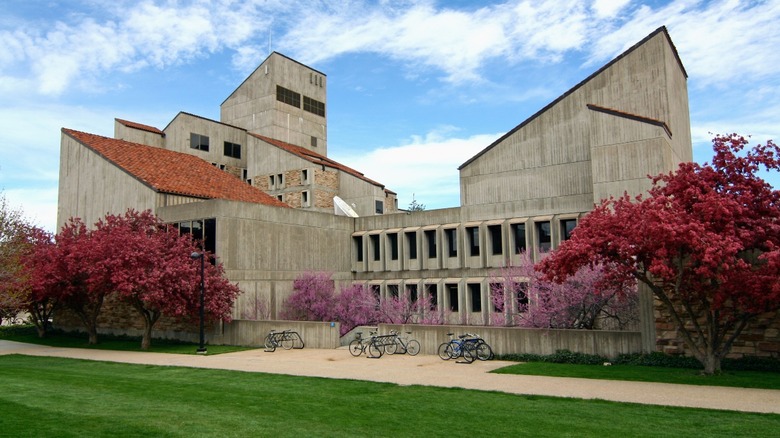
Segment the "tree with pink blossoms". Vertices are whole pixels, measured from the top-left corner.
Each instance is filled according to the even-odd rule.
[[[104,253],[108,254],[103,266],[110,272],[110,282],[119,299],[131,305],[140,315],[144,324],[141,348],[145,350],[150,347],[153,327],[162,315],[180,319],[194,321],[199,312],[200,276],[200,262],[191,258],[192,252],[201,252],[189,234],[179,235],[178,230],[163,223],[148,210],[143,212],[129,210],[123,215],[108,215],[97,223],[93,235],[94,245],[104,247]],[[232,306],[240,292],[237,286],[226,280],[221,264],[204,263],[204,317],[207,322],[219,320],[230,321]],[[213,255],[204,252],[205,260],[213,260]]]
[[[293,292],[283,303],[280,315],[283,319],[311,321],[333,321],[335,299],[334,295],[335,287],[330,273],[320,272],[307,272],[297,277],[293,282]]]
[[[492,324],[497,325],[565,329],[589,329],[604,328],[625,329],[638,321],[638,295],[634,284],[620,283],[610,283],[609,277],[601,266],[592,267],[583,267],[561,284],[546,279],[543,274],[535,269],[528,253],[522,255],[520,262],[517,266],[509,266],[493,272],[490,277],[491,299],[495,312],[491,317]]]
[[[375,294],[368,288],[361,284],[352,284],[341,288],[339,295],[335,297],[335,303],[333,316],[335,320],[340,322],[340,333],[342,336],[357,326],[366,325],[375,325],[380,322],[381,316],[379,309],[379,302]]]

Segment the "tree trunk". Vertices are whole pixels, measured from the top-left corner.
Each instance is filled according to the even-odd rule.
[[[704,369],[701,374],[708,375],[720,374],[721,370],[721,361],[719,357],[712,353],[708,353],[708,354],[700,359],[700,360],[704,366]]]
[[[152,325],[147,318],[144,318],[144,328],[143,335],[141,343],[141,350],[148,350],[151,344],[152,330]]]

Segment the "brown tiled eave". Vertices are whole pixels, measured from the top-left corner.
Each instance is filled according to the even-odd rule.
[[[221,199],[254,203],[272,206],[290,208],[287,204],[225,172],[196,156],[168,150],[63,128],[62,132],[107,160],[147,186],[158,192],[204,199]]]
[[[115,118],[116,121],[125,126],[136,129],[141,130],[160,135],[164,137],[165,133],[161,130],[155,127],[138,123],[117,118]]]
[[[327,157],[302,147],[257,134],[249,133],[248,134],[263,141],[307,160],[315,164],[334,168],[356,177],[380,188],[385,189],[384,185],[368,178],[362,173],[356,170],[335,161]]]

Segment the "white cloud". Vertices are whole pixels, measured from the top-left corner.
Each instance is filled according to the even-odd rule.
[[[4,194],[10,207],[16,210],[20,210],[25,218],[32,224],[53,232],[57,232],[57,206],[58,190],[56,186],[52,188],[42,189],[24,189],[20,188],[14,189],[4,190]]]
[[[609,18],[614,17],[620,13],[628,4],[631,0],[595,0],[593,3],[592,8],[595,13],[597,17],[604,18]]]
[[[412,201],[412,195],[429,209],[459,206],[459,176],[458,167],[500,137],[503,133],[477,135],[464,138],[457,138],[448,136],[456,130],[451,127],[444,127],[439,130],[431,132],[423,136],[414,136],[405,144],[376,149],[368,153],[355,156],[331,154],[334,159],[363,173],[368,177],[383,184],[398,194],[399,207],[404,208]]]

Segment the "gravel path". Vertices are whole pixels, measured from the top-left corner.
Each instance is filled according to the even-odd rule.
[[[254,350],[209,356],[92,350],[48,347],[0,340],[0,354],[17,354],[61,357],[141,364],[194,367],[305,376],[386,382],[404,385],[420,385],[463,388],[511,393],[608,400],[621,402],[767,413],[780,413],[780,390],[751,389],[586,379],[493,374],[488,372],[513,363],[500,361],[475,362],[470,365],[441,360],[438,356],[420,355],[413,357],[406,355],[386,355],[378,359],[351,356],[346,348],[331,350],[310,349],[269,352]]]

